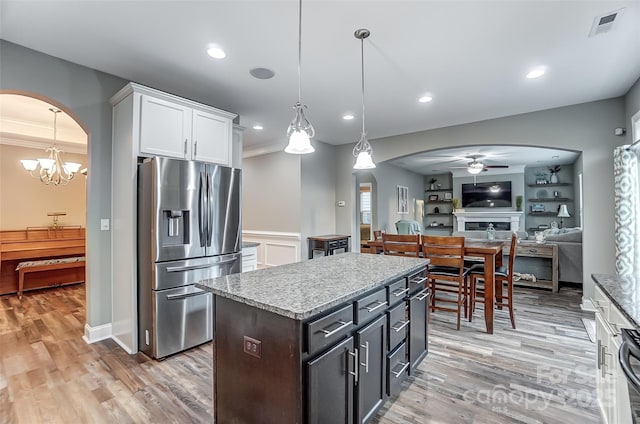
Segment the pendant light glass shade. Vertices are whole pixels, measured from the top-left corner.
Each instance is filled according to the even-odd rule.
[[[285,149],[285,153],[296,154],[307,154],[315,151],[309,140],[315,135],[314,128],[303,113],[307,106],[302,104],[301,97],[301,50],[302,28],[302,0],[299,0],[299,32],[298,61],[298,100],[294,105],[295,115],[287,130],[288,144]]]
[[[376,167],[372,158],[372,148],[366,136],[365,125],[365,103],[364,68],[364,52],[363,41],[370,35],[370,31],[366,29],[359,29],[355,31],[354,36],[361,41],[361,71],[362,107],[362,130],[360,139],[354,147],[353,154],[356,158],[356,161],[353,167],[355,169],[371,169]]]
[[[296,110],[294,120],[290,124],[287,130],[287,135],[289,139],[289,143],[285,149],[285,153],[296,154],[307,154],[315,151],[309,140],[316,134],[313,127],[306,118],[304,111],[307,105],[302,105],[298,102],[292,107]]]

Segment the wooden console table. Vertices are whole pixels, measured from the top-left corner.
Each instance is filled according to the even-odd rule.
[[[349,241],[350,235],[325,235],[321,236],[308,237],[308,258],[313,260],[313,251],[323,251],[325,256],[332,255],[335,250],[344,249],[345,253],[349,251]]]
[[[537,279],[536,282],[524,280],[514,281],[514,284],[523,286],[551,288],[553,293],[558,293],[558,246],[552,243],[540,244],[521,241],[516,247],[516,261],[518,256],[522,257],[545,258],[550,260],[551,272],[552,280]],[[518,268],[514,264],[514,271],[518,272]]]

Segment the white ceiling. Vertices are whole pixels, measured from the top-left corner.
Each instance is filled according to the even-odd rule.
[[[370,139],[597,100],[624,95],[640,75],[640,1],[351,1],[305,0],[303,4],[302,97],[319,140],[334,144],[355,143],[359,137],[361,103],[360,90],[360,42],[352,34],[358,28],[368,28],[372,34],[365,42],[366,102],[367,131]],[[6,40],[83,65],[240,114],[240,123],[246,127],[245,146],[285,144],[284,136],[297,95],[297,1],[15,1],[0,1],[0,36]],[[625,8],[611,32],[588,38],[595,17],[620,9]],[[276,71],[273,80],[259,80],[249,76],[249,69],[262,66]],[[214,61],[205,54],[210,43],[217,43],[227,51],[227,59]],[[534,81],[523,77],[534,66],[545,66],[548,74]],[[421,105],[416,99],[426,93],[433,95],[433,102]],[[340,118],[346,111],[356,115],[356,119],[347,123]],[[258,122],[266,128],[262,132],[250,128]]]

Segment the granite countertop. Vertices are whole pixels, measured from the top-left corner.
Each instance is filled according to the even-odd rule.
[[[196,286],[209,291],[218,296],[229,298],[242,303],[298,320],[303,320],[334,307],[370,290],[390,282],[402,275],[424,268],[429,261],[424,259],[356,253],[352,252],[335,255],[249,272],[229,275],[197,282]]]
[[[640,287],[637,280],[632,277],[620,277],[612,275],[598,274],[592,274],[592,278],[595,282],[630,322],[640,329]]]
[[[243,241],[242,244],[242,248],[247,248],[256,247],[260,245],[260,243],[256,242],[248,242]]]

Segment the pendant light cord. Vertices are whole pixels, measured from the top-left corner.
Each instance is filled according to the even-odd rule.
[[[301,48],[302,26],[302,0],[299,0],[299,35],[298,58],[298,101],[301,105]]]
[[[363,45],[364,41],[364,38],[361,38],[361,75],[362,103],[362,134],[366,133],[365,132],[365,86],[364,77],[365,79],[364,72],[364,49]]]

